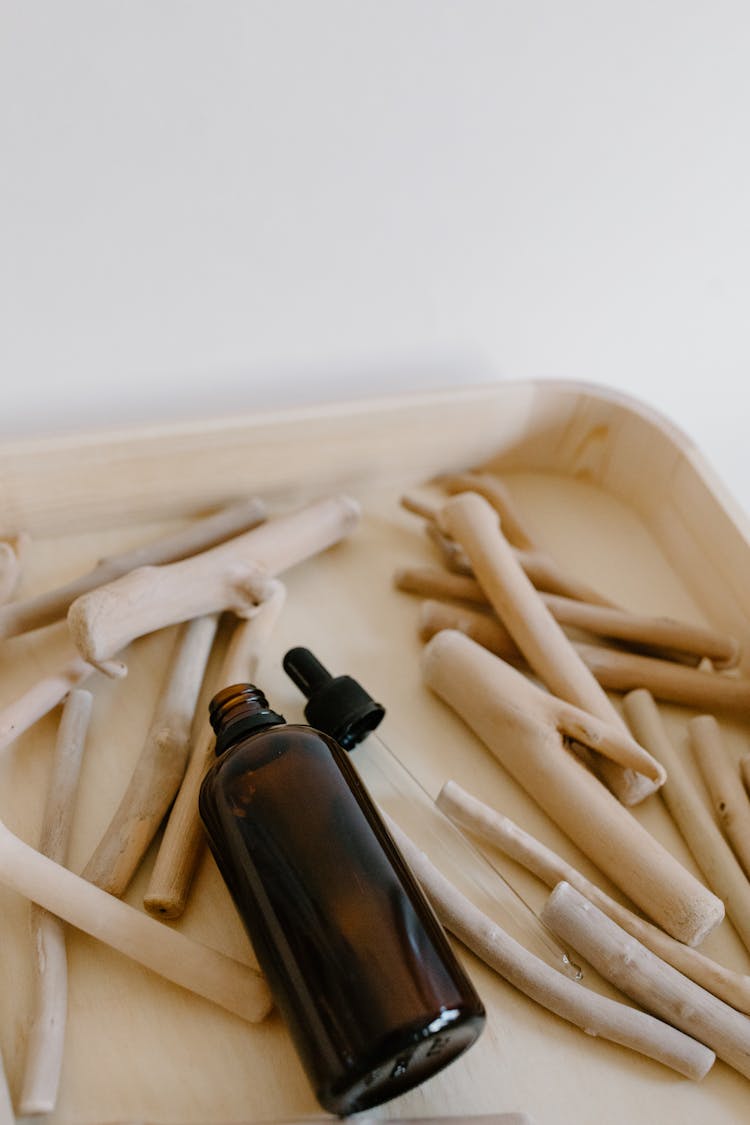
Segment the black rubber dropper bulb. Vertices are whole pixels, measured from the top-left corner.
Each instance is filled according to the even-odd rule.
[[[288,651],[283,659],[283,667],[294,683],[308,699],[305,716],[310,726],[329,734],[346,750],[351,750],[380,724],[385,714],[385,709],[353,678],[345,675],[333,677],[309,649],[300,645]]]

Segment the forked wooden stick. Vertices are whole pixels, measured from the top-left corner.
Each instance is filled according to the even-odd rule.
[[[555,887],[542,912],[542,919],[561,939],[567,942],[606,979],[649,1011],[712,1049],[716,1055],[746,1077],[750,1079],[750,1019],[689,980],[639,943],[566,882]]]
[[[19,534],[0,539],[0,606],[10,601],[15,593],[21,577],[23,557],[29,543],[29,537],[24,532]]]
[[[653,699],[646,690],[630,692],[624,699],[624,708],[629,724],[639,738],[666,767],[668,778],[662,790],[662,797],[673,819],[710,887],[725,903],[727,914],[746,948],[750,951],[750,885],[701,797],[686,774],[679,755],[668,737]]]
[[[731,764],[724,746],[718,724],[712,715],[704,715],[694,718],[688,725],[693,753],[711,798],[715,814],[746,876],[750,880],[750,802],[736,770]]]
[[[62,1065],[68,997],[65,927],[59,919],[39,906],[32,906],[31,918],[34,982],[34,1000],[18,1111],[22,1116],[51,1113],[56,1103]],[[57,863],[65,865],[80,768],[92,705],[91,693],[77,689],[69,695],[62,713],[42,827],[39,851]]]
[[[613,899],[563,859],[504,815],[470,795],[453,781],[448,781],[443,787],[437,799],[438,806],[454,821],[491,844],[535,875],[551,889],[563,881],[571,885],[621,927],[653,952],[693,981],[733,1007],[750,1015],[750,977],[726,968],[695,949],[681,943]]]
[[[256,970],[195,941],[165,926],[57,864],[23,842],[0,820],[0,882],[64,920],[169,980],[212,1001],[247,1020],[256,1022],[270,1011],[271,999],[266,983]]]
[[[181,628],[169,671],[143,747],[124,795],[101,840],[82,873],[82,877],[118,897],[124,893],[178,791],[187,764],[191,727],[206,666],[217,629],[218,617],[212,615],[192,620]]]
[[[524,520],[506,485],[497,477],[485,472],[465,472],[445,475],[437,478],[436,482],[446,492],[451,495],[467,492],[475,492],[482,496],[498,513],[507,539],[513,546],[527,550],[536,550],[540,544]]]
[[[92,664],[108,660],[136,637],[195,617],[228,610],[245,617],[257,603],[257,586],[259,578],[272,576],[329,547],[351,533],[359,520],[359,504],[344,495],[323,500],[296,512],[275,519],[220,546],[170,565],[142,567],[77,599],[69,610],[68,621],[72,637],[82,656]]]
[[[705,1076],[715,1060],[713,1052],[670,1026],[643,1013],[597,994],[574,982],[525,949],[451,884],[390,818],[386,818],[387,825],[405,859],[422,886],[444,926],[488,965],[512,985],[545,1008],[588,1033],[620,1044],[658,1061],[687,1077],[698,1080]]]
[[[641,687],[646,688],[659,699],[688,706],[740,713],[750,711],[750,682],[747,678],[702,671],[664,660],[571,640],[572,646],[601,686],[611,691],[628,692]],[[443,629],[457,629],[500,657],[517,665],[526,666],[525,660],[505,627],[493,615],[462,606],[427,600],[420,610],[420,636],[426,641]]]
[[[203,778],[214,758],[215,736],[206,714],[198,728],[187,769],[169,817],[144,899],[144,907],[150,914],[163,919],[174,919],[184,912],[196,865],[206,842],[198,811],[198,795]],[[216,690],[228,685],[253,679],[262,653],[284,605],[285,589],[277,580],[268,598],[250,619],[238,622],[231,637],[216,685]]]
[[[740,648],[736,639],[710,629],[666,618],[635,614],[616,608],[590,604],[540,591],[539,596],[559,624],[581,629],[607,639],[612,639],[650,649],[662,657],[681,654],[697,663],[704,658],[710,659],[716,668],[732,668],[739,660]],[[471,578],[430,567],[399,568],[394,575],[394,583],[399,589],[429,598],[452,598],[488,606],[488,600],[479,584]]]
[[[78,654],[71,651],[62,661],[59,668],[36,682],[25,692],[0,710],[0,751],[3,751],[35,723],[59,704],[73,688],[81,686],[95,670],[92,665],[82,659]]]
[[[460,715],[511,774],[590,859],[647,914],[674,937],[695,946],[723,919],[723,904],[689,872],[608,792],[574,755],[544,711],[528,712],[529,684],[522,675],[458,632],[445,631],[437,635],[425,648],[422,663],[424,679],[428,686]]]
[[[519,565],[501,531],[496,513],[482,497],[471,492],[452,497],[440,511],[440,524],[467,552],[476,576],[498,616],[508,630],[532,669],[554,694],[612,724],[624,728],[624,723],[605,693],[569,642]],[[626,804],[636,804],[660,786],[653,773],[649,776],[604,760],[595,762],[596,770],[616,795]]]
[[[90,572],[63,586],[31,598],[0,609],[0,637],[11,637],[49,624],[64,617],[73,601],[84,593],[110,582],[138,567],[172,562],[205,550],[256,526],[266,518],[266,507],[259,499],[249,499],[222,509],[212,515],[196,521],[180,531],[124,553],[101,560]]]

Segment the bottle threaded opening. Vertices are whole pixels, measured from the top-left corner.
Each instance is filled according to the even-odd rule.
[[[228,686],[217,693],[209,703],[209,719],[213,730],[217,737],[216,748],[217,756],[241,736],[271,725],[283,724],[285,720],[282,716],[271,710],[263,692],[253,684],[241,683]]]

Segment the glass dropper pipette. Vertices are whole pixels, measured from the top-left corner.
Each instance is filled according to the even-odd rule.
[[[355,751],[352,760],[376,804],[391,817],[451,883],[474,904],[521,944],[553,967],[576,979],[582,974],[516,889],[439,807],[417,779],[375,731],[385,716],[385,708],[375,701],[360,683],[348,675],[333,677],[308,648],[296,647],[287,652],[283,661],[284,670],[307,698],[305,717],[310,725],[334,738],[348,751]]]

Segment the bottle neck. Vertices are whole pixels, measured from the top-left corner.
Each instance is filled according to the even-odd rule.
[[[267,701],[262,691],[251,683],[230,685],[215,695],[209,705],[209,716],[212,727],[217,737],[216,744],[216,755],[220,755],[236,743],[250,735],[268,727],[286,723],[284,717],[270,709]]]

